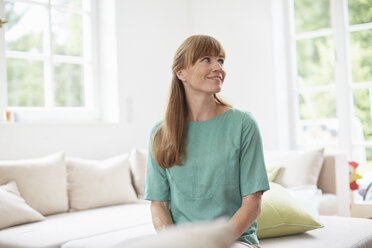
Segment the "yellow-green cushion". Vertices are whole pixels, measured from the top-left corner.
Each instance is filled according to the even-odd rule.
[[[270,190],[265,193],[262,198],[262,210],[260,215],[257,220],[258,225],[257,234],[258,238],[263,238],[274,237],[304,232],[314,229],[323,227],[323,225],[313,218],[306,210],[294,197],[289,194],[285,188],[278,184],[274,183],[270,183]]]
[[[281,167],[279,166],[272,166],[274,167],[270,167],[266,168],[266,170],[268,178],[269,181],[272,182],[274,181],[279,172]]]

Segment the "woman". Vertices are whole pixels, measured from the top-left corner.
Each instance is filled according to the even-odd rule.
[[[238,240],[234,247],[259,247],[256,232],[257,225],[256,218],[260,214],[262,193],[269,189],[263,156],[261,139],[257,125],[250,113],[233,108],[222,100],[217,94],[221,89],[226,74],[223,68],[225,53],[219,42],[210,36],[197,35],[187,38],[176,52],[172,68],[173,74],[168,104],[165,115],[164,121],[157,123],[151,132],[149,150],[149,155],[146,173],[144,199],[151,200],[151,210],[154,227],[157,231],[175,223],[210,220],[223,216],[230,218],[229,223],[232,227],[234,238]]]

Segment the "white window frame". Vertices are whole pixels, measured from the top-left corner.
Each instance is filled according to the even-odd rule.
[[[336,117],[339,122],[338,136],[339,148],[346,152],[349,158],[354,159],[359,158],[352,158],[353,148],[360,146],[367,148],[372,148],[372,141],[366,141],[362,143],[357,143],[352,140],[352,121],[354,116],[353,95],[353,89],[369,86],[372,86],[372,82],[353,84],[352,79],[351,64],[349,46],[349,36],[350,32],[358,30],[372,29],[372,23],[349,26],[348,17],[348,5],[347,0],[330,0],[331,18],[331,28],[309,32],[305,34],[296,35],[294,28],[294,0],[286,0],[287,10],[288,15],[287,17],[289,49],[289,55],[291,94],[294,98],[294,103],[291,110],[294,113],[291,121],[296,128],[294,140],[294,147],[298,149],[302,148],[299,138],[299,134],[301,126],[299,115],[299,98],[298,100],[299,90],[297,84],[297,68],[296,45],[297,38],[307,38],[328,35],[332,35],[335,53],[335,85],[330,87],[335,87],[336,101],[336,106],[337,112]],[[331,145],[333,144],[318,144],[320,145]]]
[[[91,8],[90,12],[73,8],[60,6],[51,5],[49,1],[46,3],[35,2],[31,0],[9,0],[13,2],[21,2],[30,3],[48,8],[48,15],[51,15],[51,8],[62,10],[66,10],[83,15],[83,22],[90,22],[87,39],[83,39],[84,58],[78,58],[71,56],[53,55],[53,48],[49,46],[43,48],[46,50],[42,55],[34,55],[21,52],[9,51],[5,51],[5,29],[0,27],[0,121],[4,121],[4,114],[5,110],[9,110],[18,114],[21,122],[35,122],[39,123],[50,122],[96,122],[100,120],[100,104],[98,90],[97,53],[98,49],[97,36],[98,38],[97,21],[97,4],[96,0],[90,0]],[[44,61],[44,90],[50,92],[44,95],[44,107],[17,107],[7,106],[6,57],[19,58],[32,58]],[[85,106],[81,107],[58,107],[54,106],[54,88],[52,68],[54,62],[59,62],[76,63],[84,65],[84,84]],[[0,0],[0,19],[5,20],[4,0]],[[51,22],[49,17],[48,31],[50,32],[45,34],[49,44],[51,44]]]

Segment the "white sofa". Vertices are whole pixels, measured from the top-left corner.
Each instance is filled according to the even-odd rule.
[[[45,219],[41,221],[14,226],[0,230],[0,248],[21,247],[49,247],[77,248],[88,247],[126,247],[123,241],[146,235],[156,234],[153,227],[152,228],[149,204],[139,199],[134,200],[127,196],[117,202],[124,202],[130,199],[127,203],[118,204],[114,202],[111,206],[91,208],[95,203],[90,203],[88,198],[83,202],[79,202],[80,198],[75,198],[76,202],[71,201],[71,197],[77,192],[71,192],[71,176],[67,165],[67,173],[57,172],[66,177],[60,183],[66,182],[66,196],[68,200],[68,208],[62,202],[62,209],[54,205],[51,199],[41,199],[45,206],[40,206],[37,202],[29,205],[37,209],[44,210]],[[361,245],[372,244],[372,221],[364,219],[350,218],[335,216],[321,216],[320,220],[326,222],[325,228],[311,231],[302,234],[276,238],[263,239],[261,243],[264,248],[277,247],[351,247],[359,242],[361,246],[354,247],[372,247]],[[333,214],[349,216],[348,168],[345,154],[326,154],[321,170],[317,186],[324,192],[324,201],[320,206],[320,214]],[[123,178],[133,184],[133,188],[140,195],[143,182],[144,162],[144,154],[134,150],[129,160],[131,165],[125,164],[126,170],[130,168],[133,179]],[[119,166],[120,162],[111,159],[103,163],[80,160],[73,160],[84,177],[89,175],[85,171],[89,165],[94,167],[106,166],[112,175],[112,164]],[[8,165],[15,162],[3,161],[0,164],[0,186],[13,178],[22,187],[22,182],[12,177],[14,172]],[[33,180],[42,180],[42,178],[29,178],[33,174],[28,172],[32,166],[37,167],[37,163],[30,163],[21,171],[26,173],[25,180],[32,184]],[[92,209],[74,211],[71,205],[87,207]],[[97,182],[105,180],[98,176],[96,171],[92,176]],[[54,211],[48,212],[48,202],[58,213],[50,214]],[[43,160],[44,164],[38,166],[40,170],[47,168],[48,164]],[[23,192],[20,186],[20,192],[23,197],[33,192]],[[58,183],[59,177],[54,177],[52,183]],[[83,183],[87,179],[83,179],[74,183]],[[97,196],[103,197],[101,192],[97,192]],[[85,194],[94,199],[90,192]],[[23,166],[21,161],[14,164]],[[58,155],[60,160],[62,155]],[[78,191],[78,195],[83,193]]]
[[[328,247],[347,248],[351,247],[356,248],[365,248],[372,247],[372,220],[366,219],[348,217],[350,212],[349,170],[346,155],[341,152],[334,152],[325,154],[317,182],[317,187],[322,190],[322,195],[318,210],[319,212],[319,221],[325,227],[293,235],[260,239],[260,243],[263,248],[299,248]],[[265,155],[266,160],[282,160],[282,158],[289,156],[287,152],[270,152]]]
[[[269,151],[265,152],[265,160],[267,166],[273,165],[290,164],[294,164],[283,168],[286,176],[274,181],[285,186],[299,185],[307,183],[309,184],[314,183],[322,192],[321,199],[319,203],[318,210],[320,215],[331,215],[350,216],[350,206],[349,181],[349,170],[347,162],[347,158],[345,154],[341,152],[334,152],[323,155],[323,149],[320,149],[309,152],[308,154],[298,151],[287,151],[283,152],[275,151]],[[305,163],[302,160],[313,153],[319,153],[319,156],[322,155],[320,160],[312,161],[307,165],[300,165],[300,163]],[[312,179],[308,179],[308,174],[311,174],[315,174]],[[321,165],[319,169],[314,168],[318,162]],[[300,173],[304,178],[298,178]],[[312,156],[315,158],[308,158],[315,160],[316,156]],[[297,167],[296,171],[293,167]],[[293,170],[293,172],[289,172],[289,170]],[[291,182],[288,182],[290,177]]]

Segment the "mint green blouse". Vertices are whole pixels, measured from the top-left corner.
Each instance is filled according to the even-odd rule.
[[[270,188],[265,168],[261,138],[256,122],[250,113],[233,108],[218,116],[202,122],[187,122],[186,157],[183,162],[184,166],[175,166],[165,169],[158,166],[151,153],[151,137],[161,123],[157,123],[151,132],[149,147],[149,155],[147,164],[144,193],[143,198],[147,200],[164,201],[169,201],[169,209],[175,224],[180,223],[211,220],[221,217],[231,218],[240,207],[242,202],[242,197],[260,191],[264,192]],[[251,244],[257,244],[258,240],[256,234],[257,224],[256,220],[242,235],[238,240]]]

